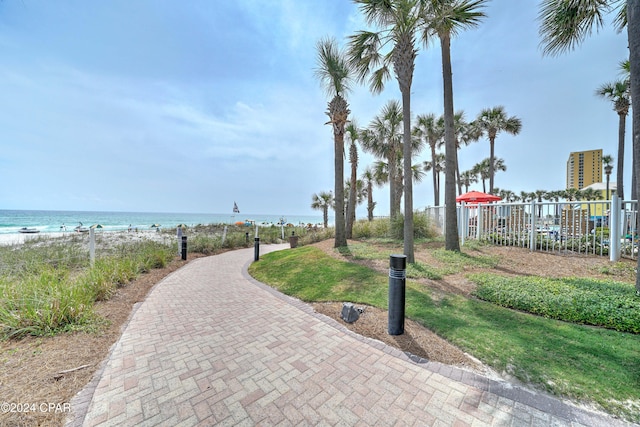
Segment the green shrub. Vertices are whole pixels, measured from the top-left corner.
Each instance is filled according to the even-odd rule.
[[[439,235],[434,225],[429,217],[426,213],[418,211],[419,212],[414,212],[413,218],[414,222],[414,239],[432,239]],[[404,215],[397,215],[391,222],[390,233],[389,237],[400,240],[404,238]]]
[[[640,299],[636,296],[634,286],[626,283],[582,278],[569,278],[555,279],[535,277],[515,278],[483,274],[470,275],[470,279],[478,285],[474,295],[481,299],[506,307],[524,311],[546,317],[569,322],[599,326],[625,332],[640,333]]]

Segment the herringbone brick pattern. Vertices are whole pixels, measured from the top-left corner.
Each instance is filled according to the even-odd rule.
[[[356,336],[329,320],[313,314],[310,309],[248,279],[242,270],[253,257],[253,249],[246,249],[194,260],[159,283],[134,313],[94,385],[74,400],[75,418],[69,421],[69,426],[240,426],[245,425],[414,426],[508,426],[589,425],[593,418],[562,405],[551,413],[522,400],[509,399],[508,392],[492,392],[493,383],[442,365],[415,363],[399,351],[378,342]],[[280,249],[284,246],[262,246],[261,252]]]

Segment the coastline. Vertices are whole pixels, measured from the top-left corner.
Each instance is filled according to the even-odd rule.
[[[89,242],[89,233],[61,232],[42,232],[33,234],[11,233],[0,234],[0,246],[4,246],[21,245],[30,240],[57,239],[68,237],[81,237],[86,236],[86,241]],[[101,239],[105,238],[110,239],[125,239],[129,240],[146,239],[161,241],[171,240],[172,235],[164,233],[159,233],[154,230],[143,230],[128,232],[127,230],[107,231],[100,230],[96,232],[96,238]]]

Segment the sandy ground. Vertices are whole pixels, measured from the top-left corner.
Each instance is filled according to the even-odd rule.
[[[54,233],[41,233],[32,234],[28,233],[6,234],[0,234],[0,246],[17,245],[32,241],[36,241],[44,239],[81,238],[89,242],[89,233],[78,233],[70,232],[62,233],[58,232]],[[98,230],[95,232],[96,240],[99,244],[102,241],[108,244],[110,240],[121,240],[150,239],[160,241],[168,239],[175,238],[171,235],[166,233],[161,233],[151,230],[146,230],[133,232],[121,231],[106,231]]]

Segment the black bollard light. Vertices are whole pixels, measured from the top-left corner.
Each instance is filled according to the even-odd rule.
[[[254,240],[254,261],[258,261],[259,259],[259,237],[255,237]]]
[[[187,260],[187,236],[185,235],[182,236],[181,249],[181,259],[183,260]]]
[[[406,255],[394,254],[390,256],[389,284],[388,319],[388,335],[402,335],[404,331],[405,305],[406,271]]]
[[[245,235],[245,240],[248,245],[249,242],[249,232],[246,232]]]

